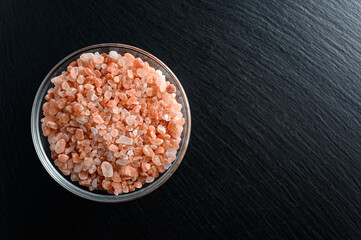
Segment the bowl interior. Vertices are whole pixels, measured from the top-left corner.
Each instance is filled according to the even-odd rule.
[[[57,182],[70,191],[77,195],[91,200],[105,202],[118,202],[131,200],[146,195],[161,185],[172,175],[179,165],[185,153],[189,141],[190,133],[190,111],[188,101],[185,93],[180,83],[177,78],[169,68],[165,64],[155,57],[148,53],[140,49],[131,46],[120,44],[98,44],[81,49],[71,54],[58,63],[47,75],[39,88],[34,101],[31,120],[31,127],[34,145],[38,155],[42,163],[48,172]],[[76,182],[72,182],[69,176],[64,176],[53,163],[47,138],[43,136],[40,121],[44,116],[42,112],[42,106],[45,102],[45,96],[49,88],[53,86],[50,80],[65,71],[68,65],[75,60],[79,58],[81,54],[90,52],[108,53],[113,50],[121,54],[130,53],[137,57],[141,58],[143,61],[147,61],[151,66],[162,71],[168,81],[175,85],[177,89],[176,96],[179,103],[182,104],[182,112],[185,119],[184,129],[181,138],[180,147],[177,152],[176,160],[172,163],[171,167],[158,177],[153,183],[145,184],[142,188],[130,193],[121,194],[117,196],[108,194],[106,191],[101,191],[97,190],[90,192],[87,187],[83,187]]]

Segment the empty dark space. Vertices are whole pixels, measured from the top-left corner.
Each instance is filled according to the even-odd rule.
[[[72,239],[326,239],[361,239],[361,90],[361,23],[360,19],[361,3],[355,0],[347,1],[328,0],[288,1],[105,1],[45,1],[1,0],[0,15],[0,123],[0,230],[3,239],[17,239],[21,236]],[[187,153],[176,173],[161,187],[149,195],[130,202],[113,204],[92,202],[73,195],[54,181],[42,166],[34,149],[30,129],[31,108],[38,87],[51,68],[65,56],[85,46],[108,42],[129,44],[150,52],[168,65],[181,81],[189,99],[192,117],[192,133]]]

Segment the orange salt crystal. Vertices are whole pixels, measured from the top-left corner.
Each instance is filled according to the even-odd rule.
[[[73,67],[70,72],[70,76],[74,79],[76,79],[78,75],[78,68],[77,67]]]
[[[118,136],[118,132],[120,132],[116,129],[113,129],[110,133],[113,138],[114,138]]]
[[[146,92],[147,96],[151,97],[152,95],[153,97],[153,88],[146,88]]]
[[[81,104],[77,103],[73,106],[73,111],[76,113],[81,113],[82,112],[84,108]]]
[[[112,100],[109,100],[111,101],[108,101],[107,106],[108,108],[112,109],[116,107],[117,105],[116,101]]]
[[[105,180],[103,180],[102,185],[103,188],[107,190],[111,188],[112,187],[111,184],[112,184],[111,181]]]
[[[133,76],[133,71],[131,70],[127,70],[127,76],[131,79],[132,79],[134,75]]]
[[[94,72],[89,68],[88,67],[84,69],[84,72],[86,76],[91,76],[95,77],[96,76]]]
[[[118,183],[122,181],[121,180],[120,176],[118,172],[114,172],[112,178],[113,181]]]
[[[176,88],[173,84],[169,84],[166,89],[167,92],[170,93],[175,93],[176,92]]]
[[[137,98],[136,97],[132,97],[129,99],[128,100],[126,103],[127,105],[138,104]]]
[[[155,154],[162,153],[164,153],[164,148],[162,147],[158,147],[156,151],[155,150]]]
[[[78,177],[82,180],[84,180],[88,178],[88,172],[86,171],[80,171],[78,176],[80,176]],[[88,183],[86,183],[86,184],[90,184]],[[85,181],[84,183],[85,185]]]
[[[151,149],[149,145],[145,145],[143,148],[143,152],[146,156],[153,157],[154,153],[152,149]]]
[[[59,160],[64,163],[65,162],[69,159],[69,156],[65,154],[60,154],[58,157]]]
[[[157,126],[157,131],[161,134],[165,134],[166,132],[166,130],[164,126],[160,125]]]
[[[121,170],[121,174],[122,176],[137,177],[138,175],[138,171],[133,168],[134,167],[128,166],[122,166]]]
[[[98,56],[96,55],[93,57],[94,63],[98,64],[102,64],[104,60],[104,57],[100,55]]]
[[[120,79],[119,76],[115,76],[113,79],[115,83],[119,83]]]
[[[57,124],[54,122],[48,121],[50,122],[47,122],[46,126],[52,129],[57,129],[58,128],[58,124]]]
[[[106,68],[108,72],[115,72],[118,68],[117,64],[113,62],[110,62],[107,66],[107,68]]]
[[[91,165],[93,161],[91,157],[85,157],[84,160],[84,166],[88,167],[91,166]]]
[[[137,75],[141,78],[147,77],[145,76],[149,73],[147,71],[141,68],[138,68],[137,71]]]
[[[118,147],[116,145],[112,144],[110,145],[109,145],[108,149],[112,152],[119,150],[118,149]]]
[[[141,68],[143,66],[143,62],[142,59],[138,58],[136,58],[133,63],[133,66],[136,68]]]
[[[122,189],[121,184],[117,182],[114,182],[111,184],[114,189],[114,194],[117,195],[122,191]]]
[[[56,102],[55,104],[57,108],[58,107],[60,109],[66,108],[65,107],[67,103],[67,100],[64,98],[59,98]]]
[[[161,145],[163,142],[163,140],[159,138],[153,138],[155,139],[150,139],[150,142],[154,145]]]
[[[66,143],[64,139],[61,139],[56,143],[55,148],[55,152],[58,154],[62,153],[63,151],[64,153]]]
[[[75,135],[76,139],[80,140],[84,140],[84,133],[82,129],[78,129],[75,131]]]
[[[58,115],[59,122],[64,124],[69,122],[69,116],[67,114],[63,113],[62,113]]]
[[[141,181],[140,183],[139,181],[134,183],[134,187],[139,189],[140,188],[142,187]]]
[[[160,157],[158,156],[160,155],[154,155],[152,158],[152,163],[153,161],[154,165],[159,166],[162,164],[161,161]]]
[[[134,62],[135,58],[132,54],[128,53],[125,53],[124,55],[125,59],[129,60],[130,62]]]
[[[93,121],[99,124],[102,124],[104,121],[100,115],[96,115],[93,117]]]

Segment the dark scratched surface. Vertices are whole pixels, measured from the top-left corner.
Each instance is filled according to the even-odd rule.
[[[38,1],[2,0],[0,8],[0,147],[0,231],[3,239],[19,239],[20,235],[40,237],[50,231],[48,238],[77,239],[361,239],[361,233],[361,89],[361,4],[357,1],[322,0],[318,1],[98,1]],[[33,99],[41,82],[50,69],[65,56],[85,46],[105,42],[124,43],[141,48],[155,55],[167,64],[179,78],[188,96],[192,112],[192,133],[189,148],[181,165],[167,183],[149,195],[134,201],[116,204],[103,204],[82,199],[65,190],[50,177],[39,161],[32,143],[30,131],[30,116]]]

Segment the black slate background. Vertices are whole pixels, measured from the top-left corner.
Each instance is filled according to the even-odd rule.
[[[290,1],[282,0],[266,1],[94,1],[39,1],[1,0],[0,5],[0,120],[0,229],[2,239],[19,239],[20,235],[39,237],[46,234],[48,238],[77,239],[312,239],[361,239],[361,167],[360,163],[361,151],[361,50],[361,3],[357,1],[320,0]],[[30,115],[33,98],[43,78],[56,63],[71,52],[86,46],[104,42],[126,43],[146,50],[163,60],[175,73],[181,81],[188,95],[192,112],[192,136],[186,156],[179,168],[166,184],[148,196],[131,202],[116,204],[103,204],[82,199],[66,191],[49,176],[38,159],[32,144],[30,129]]]

